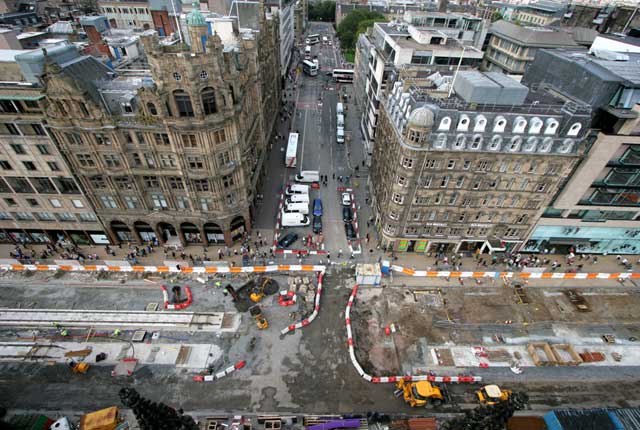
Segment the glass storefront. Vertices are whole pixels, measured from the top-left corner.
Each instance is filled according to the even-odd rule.
[[[530,239],[520,251],[525,252],[537,252],[563,253],[568,252],[569,248],[573,247],[577,253],[600,254],[640,254],[640,229],[628,228],[598,227],[545,226],[537,226]]]

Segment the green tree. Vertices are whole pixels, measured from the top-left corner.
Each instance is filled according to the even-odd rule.
[[[374,22],[385,22],[386,18],[381,13],[358,9],[357,9],[348,14],[337,27],[337,34],[340,40],[342,48],[346,50],[353,50],[357,41],[358,35],[366,31],[368,27],[372,26]]]
[[[336,3],[333,1],[325,1],[327,0],[316,3],[309,3],[308,8],[308,19],[311,21],[320,21],[331,22],[335,20],[335,13]]]
[[[491,21],[494,22],[501,20],[503,20],[503,16],[500,12],[496,11],[497,12],[494,12],[491,18]]]

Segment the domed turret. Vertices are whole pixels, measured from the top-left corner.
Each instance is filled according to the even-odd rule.
[[[435,120],[435,116],[433,111],[427,107],[425,106],[413,110],[408,120],[408,126],[418,128],[432,128],[434,124]]]
[[[187,25],[191,27],[196,26],[207,26],[207,23],[205,19],[200,10],[199,1],[192,1],[192,8],[191,12],[187,16]]]

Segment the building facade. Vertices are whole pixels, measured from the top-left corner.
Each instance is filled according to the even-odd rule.
[[[14,57],[28,57],[30,53],[23,51],[10,51],[15,59],[3,62],[0,68],[1,79],[0,90],[0,144],[2,151],[0,162],[0,242],[25,244],[32,243],[53,243],[61,241],[83,244],[100,244],[109,243],[104,230],[93,209],[90,201],[83,193],[68,164],[58,149],[56,138],[48,128],[43,102],[45,97],[43,87],[37,83],[28,82]]]
[[[488,46],[484,56],[483,69],[489,71],[496,71],[508,74],[523,75],[527,66],[534,60],[536,53],[539,49],[560,48],[576,48],[580,46],[572,37],[570,33],[559,29],[524,27],[505,21],[497,21],[491,25],[491,34]]]
[[[370,34],[361,34],[356,45],[356,62],[354,84],[357,89],[356,100],[363,112],[360,125],[368,155],[372,154],[376,131],[380,101],[385,92],[387,82],[392,75],[399,75],[399,79],[407,79],[411,76],[427,76],[438,71],[447,71],[460,65],[462,69],[475,68],[479,66],[483,56],[480,48],[486,33],[485,22],[481,19],[467,14],[450,14],[435,12],[422,13],[408,12],[404,15],[404,21],[396,23],[375,23]]]
[[[48,126],[90,199],[113,242],[148,242],[194,244],[231,243],[250,231],[255,191],[262,177],[268,141],[275,123],[280,95],[276,83],[280,65],[273,44],[277,42],[277,29],[261,15],[262,31],[238,34],[235,46],[225,46],[217,35],[209,36],[209,26],[196,5],[187,18],[190,46],[164,42],[152,31],[142,35],[141,39],[150,69],[147,76],[119,76],[90,62],[79,67],[85,59],[76,60],[73,66],[47,61],[42,79],[45,85]]]
[[[363,1],[341,0],[336,2],[335,20],[336,26],[351,12],[355,10],[365,10],[380,13],[385,16],[388,20],[401,19],[406,12],[412,11],[416,12],[435,11],[439,9],[440,5],[440,1],[436,0],[423,0],[415,2],[404,2],[392,0],[385,0],[372,2],[370,1]]]
[[[640,59],[640,53],[623,54],[615,59],[571,51],[541,51],[523,79],[530,84],[545,84],[558,93],[581,100],[593,107],[595,113],[592,124],[593,130],[589,151],[556,197],[547,208],[531,233],[523,251],[536,252],[554,249],[565,252],[570,246],[582,253],[640,254],[640,105],[640,70],[635,66]]]
[[[474,251],[491,252],[512,250],[522,243],[560,186],[579,160],[590,115],[588,106],[561,102],[542,90],[527,89],[509,78],[497,73],[461,72],[454,85],[457,94],[450,98],[433,98],[427,89],[414,87],[405,90],[401,82],[396,82],[390,95],[381,105],[380,123],[374,151],[370,186],[376,225],[383,245],[400,252],[429,252]],[[505,105],[495,104],[497,100],[506,101]]]

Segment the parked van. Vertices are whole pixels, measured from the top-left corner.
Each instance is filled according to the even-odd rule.
[[[300,213],[292,212],[291,213],[283,212],[282,215],[282,224],[281,222],[282,227],[308,226],[310,223],[308,216]]]
[[[317,182],[320,180],[320,176],[319,171],[300,171],[300,173],[295,176],[295,181],[297,182],[308,183]]]
[[[293,184],[286,188],[285,193],[288,196],[295,194],[307,194],[308,196],[309,190],[309,185]]]
[[[286,204],[295,203],[304,203],[309,204],[310,200],[308,194],[293,194],[286,198],[285,202]]]
[[[285,205],[284,213],[285,212],[296,212],[304,214],[308,214],[309,212],[309,204],[304,202],[293,202]]]
[[[344,114],[344,110],[343,103],[337,103],[336,107],[336,111],[337,115],[342,115]]]
[[[338,127],[337,130],[336,140],[338,144],[344,144],[344,130],[342,127]]]
[[[342,114],[338,114],[337,117],[337,126],[340,127],[344,127],[344,115]]]

